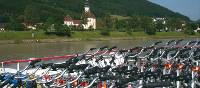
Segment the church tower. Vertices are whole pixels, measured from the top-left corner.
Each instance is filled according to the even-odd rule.
[[[88,0],[85,1],[84,12],[84,17],[85,17],[87,22],[84,24],[83,25],[84,29],[96,29],[96,18],[94,14],[90,11],[89,2]]]
[[[89,4],[88,0],[86,0],[84,10],[85,8],[85,12],[89,12],[90,10]]]
[[[87,0],[85,0],[84,8],[83,15],[84,15],[83,20],[74,20],[68,15],[64,17],[64,24],[68,26],[77,26],[75,27],[82,26],[83,28],[84,29],[96,29],[96,18],[94,14],[90,11],[89,1]]]

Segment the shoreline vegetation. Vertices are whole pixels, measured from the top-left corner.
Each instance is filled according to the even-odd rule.
[[[47,35],[43,32],[36,32],[26,31],[23,31],[19,32],[0,32],[0,44],[10,44],[27,43],[48,43],[65,42],[69,42],[86,41],[101,41],[118,40],[135,40],[160,39],[180,38],[199,38],[200,36],[199,32],[194,35],[187,35],[182,32],[157,32],[156,35],[147,35],[146,33],[142,32],[133,32],[131,33],[114,31],[110,32],[109,36],[106,36],[101,34],[100,31],[73,31],[71,37],[64,36],[60,37],[62,36],[51,35]],[[33,34],[34,32],[34,36]]]

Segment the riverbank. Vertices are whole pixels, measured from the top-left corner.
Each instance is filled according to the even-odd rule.
[[[157,35],[148,35],[143,32],[133,32],[130,34],[129,34],[125,32],[110,32],[110,36],[105,36],[101,35],[99,31],[79,31],[73,32],[71,37],[67,37],[67,36],[62,37],[54,35],[45,35],[44,32],[35,32],[33,36],[32,32],[27,31],[25,32],[0,32],[0,44],[5,44],[22,43],[47,43],[64,42],[82,41],[100,41],[117,40],[134,40],[157,39],[163,39],[180,38],[199,38],[200,36],[200,34],[198,33],[194,35],[190,36],[185,34],[181,32],[159,32],[155,34]]]

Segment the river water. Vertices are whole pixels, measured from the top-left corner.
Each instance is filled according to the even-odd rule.
[[[27,59],[33,57],[41,57],[56,56],[68,54],[75,53],[81,53],[86,51],[91,48],[97,47],[101,47],[106,45],[111,47],[112,46],[116,46],[119,48],[130,48],[135,46],[144,45],[144,41],[145,42],[149,40],[113,40],[111,41],[87,41],[73,42],[55,43],[32,43],[14,44],[4,44],[0,45],[0,61],[4,60],[19,59]]]
[[[13,44],[1,44],[0,47],[0,61],[18,59],[26,59],[34,57],[40,57],[57,56],[69,54],[76,53],[82,53],[86,51],[91,48],[97,47],[101,47],[106,45],[111,47],[112,46],[116,46],[121,49],[125,48],[126,49],[131,48],[137,46],[144,46],[149,45],[156,41],[160,41],[156,39],[152,40],[120,40],[102,41],[87,41],[73,42],[55,43],[31,43]],[[162,39],[162,41],[166,41],[170,39]],[[196,39],[188,39],[191,40],[198,40]]]

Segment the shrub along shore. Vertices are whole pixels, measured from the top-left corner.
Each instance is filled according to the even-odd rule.
[[[98,31],[74,31],[72,32],[70,37],[68,36],[60,36],[54,35],[52,34],[48,35],[43,32],[38,32],[24,31],[21,31],[17,32],[0,32],[0,43],[30,43],[35,42],[42,43],[59,42],[77,41],[96,41],[113,40],[122,40],[143,39],[160,39],[177,38],[199,38],[200,36],[199,32],[194,35],[187,35],[182,32],[157,32],[156,35],[147,35],[146,33],[142,32],[124,32],[112,31],[108,33],[106,33]]]

